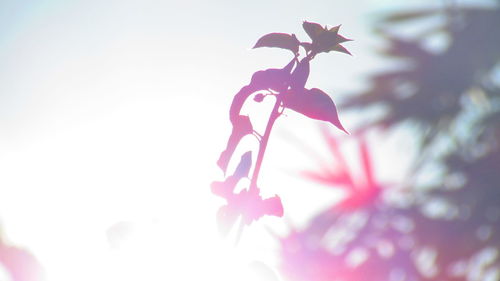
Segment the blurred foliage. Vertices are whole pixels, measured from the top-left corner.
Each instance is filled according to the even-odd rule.
[[[370,86],[366,91],[347,98],[341,108],[362,111],[375,106],[382,106],[386,112],[377,118],[370,116],[358,132],[380,127],[390,129],[414,127],[419,144],[419,155],[414,173],[424,173],[421,167],[429,163],[440,163],[444,168],[438,183],[424,189],[416,183],[409,187],[393,187],[371,180],[382,191],[370,194],[374,197],[353,208],[345,208],[345,201],[360,194],[342,167],[342,155],[334,152],[341,144],[335,142],[331,136],[325,135],[337,165],[330,170],[326,167],[305,174],[311,179],[330,185],[350,189],[347,198],[315,217],[305,229],[292,231],[290,235],[282,239],[282,270],[292,280],[500,280],[500,10],[498,6],[484,7],[460,6],[450,2],[445,9],[429,9],[388,14],[374,28],[387,44],[380,54],[398,65],[392,69],[369,75]],[[397,33],[398,29],[425,23],[433,23],[432,27],[414,35]]]

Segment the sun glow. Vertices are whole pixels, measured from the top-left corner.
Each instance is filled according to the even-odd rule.
[[[232,6],[224,2],[206,2],[136,1],[46,1],[42,4],[7,1],[6,16],[0,19],[8,29],[0,38],[0,172],[0,219],[6,242],[31,251],[44,266],[49,281],[86,280],[243,280],[266,280],[263,276],[252,278],[250,272],[264,272],[262,263],[276,267],[276,242],[266,230],[266,225],[284,229],[286,219],[265,218],[245,230],[239,246],[235,248],[232,241],[221,240],[217,233],[214,215],[223,201],[210,194],[210,182],[223,178],[216,161],[231,130],[228,111],[232,97],[251,77],[255,70],[282,65],[290,56],[271,52],[248,51],[256,38],[273,25],[275,9],[283,4],[264,1]],[[304,224],[314,210],[327,205],[333,195],[318,196],[312,188],[304,192],[297,177],[289,177],[297,162],[303,164],[305,156],[290,145],[279,145],[281,126],[306,135],[316,131],[308,120],[297,118],[291,113],[285,122],[279,121],[271,139],[260,182],[265,197],[280,194],[287,209],[284,216]],[[281,17],[281,31],[294,30],[298,21],[305,17],[300,4]],[[317,18],[322,23],[331,19],[331,13],[322,12]]]
[[[215,223],[215,212],[221,202],[210,193],[209,184],[216,177],[214,160],[221,145],[212,144],[206,136],[201,143],[200,137],[210,135],[204,130],[217,130],[217,127],[193,129],[186,134],[186,128],[196,128],[197,119],[186,118],[182,124],[171,121],[184,113],[181,107],[170,106],[168,111],[164,110],[167,104],[143,101],[121,105],[113,111],[104,113],[94,120],[86,120],[62,129],[38,128],[43,134],[31,135],[2,148],[3,157],[0,168],[5,172],[1,186],[8,186],[1,198],[3,226],[11,243],[29,247],[46,269],[48,278],[53,281],[74,280],[199,280],[203,278],[212,280],[233,280],[249,269],[248,265],[253,259],[230,242],[222,240],[218,235]],[[191,109],[202,115],[204,107],[192,105]]]

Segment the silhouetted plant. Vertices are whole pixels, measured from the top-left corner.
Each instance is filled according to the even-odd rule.
[[[340,25],[330,28],[314,23],[305,21],[302,26],[312,42],[300,42],[294,34],[272,33],[265,35],[258,40],[253,48],[268,47],[279,48],[291,51],[294,57],[285,67],[262,70],[254,73],[249,84],[245,86],[234,96],[229,113],[232,129],[226,148],[221,154],[217,162],[222,171],[226,174],[229,163],[241,139],[245,136],[253,134],[259,140],[259,148],[252,175],[248,176],[253,163],[251,150],[243,154],[233,174],[229,176],[223,181],[213,182],[211,186],[213,193],[225,199],[228,203],[221,207],[217,215],[218,222],[222,233],[227,233],[238,218],[242,216],[242,223],[248,225],[265,215],[282,216],[284,211],[279,196],[263,199],[260,195],[260,190],[258,186],[258,179],[270,134],[275,122],[281,115],[285,109],[290,109],[313,119],[327,121],[347,133],[339,121],[336,106],[328,94],[318,88],[306,89],[305,85],[309,77],[310,61],[319,54],[333,51],[351,54],[340,44],[351,40],[338,34]],[[260,134],[253,129],[253,125],[249,117],[241,114],[241,108],[253,95],[253,101],[258,103],[267,98],[274,98],[274,105],[269,117],[264,133]],[[247,176],[251,180],[248,188],[236,193],[235,188],[239,181]],[[300,59],[300,47],[304,48],[304,56]]]

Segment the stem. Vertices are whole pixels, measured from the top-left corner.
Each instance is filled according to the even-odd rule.
[[[263,135],[260,143],[259,150],[254,171],[252,176],[249,190],[254,192],[258,192],[257,182],[261,167],[270,134],[275,121],[280,116],[279,109],[281,103],[281,99],[276,95],[276,101],[269,118],[264,135]]]
[[[259,151],[254,171],[252,176],[250,185],[249,190],[250,193],[255,193],[259,194],[259,190],[257,186],[257,180],[259,175],[268,141],[271,131],[275,121],[282,114],[278,111],[281,104],[281,100],[279,96],[275,94],[276,101],[269,118],[264,135],[261,138],[259,147]],[[236,236],[235,243],[235,248],[241,239],[242,234],[244,226],[243,216],[240,221]]]

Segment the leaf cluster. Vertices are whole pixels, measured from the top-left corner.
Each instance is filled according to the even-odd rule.
[[[439,181],[423,189],[410,179],[401,195],[378,191],[377,200],[367,201],[356,208],[343,208],[343,201],[315,217],[305,229],[297,231],[282,239],[283,268],[293,280],[332,280],[337,279],[366,280],[366,272],[370,272],[370,279],[387,280],[396,275],[406,280],[470,280],[469,269],[476,268],[477,280],[497,279],[500,266],[498,247],[500,243],[500,141],[500,81],[497,76],[500,65],[500,6],[481,8],[451,4],[446,10],[430,9],[392,13],[384,17],[376,26],[376,32],[388,43],[380,54],[392,62],[400,62],[402,66],[389,70],[374,73],[369,76],[370,88],[347,99],[342,104],[343,110],[363,111],[369,107],[381,106],[387,110],[379,118],[369,115],[365,123],[354,133],[376,128],[399,129],[404,125],[412,125],[421,149],[413,173],[423,173],[425,166],[438,163],[444,168]],[[334,186],[353,186],[351,174],[340,165],[306,172],[307,178]],[[434,17],[445,18],[415,37],[398,35],[394,30],[403,24],[407,26]],[[433,49],[427,44],[438,35],[445,48]],[[355,266],[347,265],[354,255],[366,257]],[[312,268],[330,268],[315,276]],[[344,237],[337,233],[343,229],[347,231]],[[340,160],[339,153],[332,153],[335,159]],[[417,260],[426,260],[424,268]],[[297,266],[303,261],[305,269]]]
[[[294,55],[299,55],[299,47],[303,47],[308,55],[314,56],[320,53],[327,53],[331,51],[340,52],[351,55],[351,54],[341,43],[352,41],[339,34],[340,25],[329,28],[326,26],[322,27],[320,24],[311,22],[304,21],[302,26],[305,31],[311,40],[311,42],[300,42],[297,38],[295,34],[277,33],[272,33],[265,35],[258,40],[254,47],[254,48],[265,47],[271,47],[284,49],[292,51]]]
[[[338,34],[340,25],[332,28],[322,27],[316,23],[306,22],[302,25],[312,42],[300,42],[294,34],[272,33],[265,35],[258,40],[253,48],[266,47],[274,47],[293,51],[294,57],[282,68],[273,68],[257,71],[252,75],[250,83],[240,89],[233,99],[228,115],[232,125],[232,130],[225,149],[220,155],[217,164],[225,174],[235,151],[240,142],[245,136],[252,135],[259,140],[259,150],[256,161],[252,163],[251,154],[245,153],[242,157],[235,173],[222,182],[215,182],[211,185],[213,193],[226,199],[227,204],[219,210],[218,219],[224,233],[233,225],[237,218],[241,216],[243,222],[247,225],[265,215],[281,216],[284,212],[279,196],[265,199],[261,198],[257,182],[268,139],[274,123],[283,113],[287,109],[292,110],[313,119],[329,122],[339,129],[347,133],[339,119],[336,105],[328,94],[321,90],[316,88],[309,89],[305,88],[310,72],[310,61],[319,53],[327,53],[331,51],[336,51],[351,54],[340,44],[351,40]],[[255,131],[249,116],[241,114],[241,110],[244,104],[249,100],[259,103],[270,96],[276,101],[264,133]],[[235,194],[235,187],[242,178],[250,178],[250,188]],[[305,55],[300,59],[299,46],[305,48]],[[249,167],[254,166],[253,175],[248,175]]]

